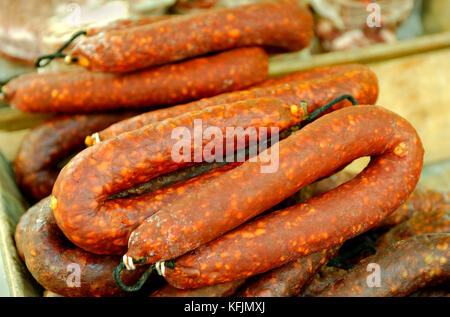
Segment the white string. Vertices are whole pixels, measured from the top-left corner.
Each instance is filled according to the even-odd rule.
[[[128,255],[124,255],[123,258],[123,262],[127,269],[128,270],[135,270],[135,266],[134,265],[133,260],[132,258],[127,256]]]
[[[93,134],[92,133],[92,138],[93,138],[95,142],[94,144],[97,144],[101,142],[100,138],[98,133],[97,132]]]
[[[159,261],[155,263],[155,268],[157,272],[159,275],[164,277],[165,275],[165,262],[163,261]]]

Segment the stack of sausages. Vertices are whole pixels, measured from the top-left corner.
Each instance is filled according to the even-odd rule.
[[[38,202],[24,214],[16,230],[16,247],[32,275],[46,290],[64,296],[123,296],[135,292],[147,296],[298,296],[321,268],[339,253],[340,246],[347,241],[382,225],[407,199],[416,187],[422,167],[423,147],[414,127],[400,116],[374,104],[378,95],[378,82],[372,71],[363,65],[347,65],[319,68],[267,80],[268,59],[263,47],[274,47],[294,51],[307,47],[313,35],[312,14],[296,1],[286,0],[202,12],[197,14],[116,23],[101,29],[90,30],[65,58],[69,62],[78,64],[86,69],[54,74],[33,74],[17,78],[6,85],[4,95],[12,105],[23,111],[69,113],[52,119],[35,128],[24,141],[15,162],[16,178],[24,193]],[[449,277],[448,248],[449,236],[446,228],[410,234],[398,243],[382,242],[385,248],[375,255],[379,263],[406,253],[407,257],[424,259],[398,282],[408,284],[397,293],[374,293],[374,296],[407,295],[431,283]],[[177,141],[171,137],[175,128],[184,128],[195,144],[196,120],[201,120],[203,129],[213,127],[225,136],[228,128],[254,128],[257,133],[235,144],[224,137],[218,141],[226,150],[222,153],[188,153],[186,160],[176,161],[171,157]],[[301,189],[332,174],[363,155],[373,157],[368,167],[352,179],[300,201],[295,198]],[[319,295],[364,295],[363,287],[353,288],[362,279],[357,266],[354,271],[345,273],[341,290],[329,284]],[[275,129],[278,140],[267,142],[268,149],[252,154],[251,143],[263,144],[262,131]],[[263,172],[267,156],[273,152],[278,155],[277,168],[271,172]],[[331,102],[332,106],[312,120],[310,115]],[[61,170],[61,162],[70,152],[75,153]],[[233,158],[243,152],[244,161],[218,159]],[[167,283],[163,286],[153,277],[160,274]],[[351,96],[359,105],[339,97]],[[92,113],[106,110],[123,112]],[[202,140],[200,146],[206,146],[209,140]]]

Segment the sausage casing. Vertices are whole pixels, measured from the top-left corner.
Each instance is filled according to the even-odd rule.
[[[182,60],[214,52],[252,45],[273,46],[292,51],[300,50],[309,44],[313,36],[313,18],[311,13],[296,1],[292,0],[272,1],[226,9],[219,9],[197,14],[176,17],[155,23],[129,29],[117,30],[86,38],[77,44],[69,56],[70,59],[76,59],[79,64],[91,70],[105,72],[128,72],[140,69]]]
[[[158,106],[178,104],[231,91],[242,89],[261,82],[267,77],[268,67],[268,57],[262,48],[255,47],[237,49],[208,56],[122,75],[89,72],[84,70],[74,70],[45,74],[33,73],[20,76],[12,80],[2,88],[6,101],[21,111],[30,112],[73,113],[118,110],[143,108],[147,109]]]
[[[337,110],[318,119],[279,143],[279,167],[276,173],[260,173],[260,163],[248,162],[224,174],[206,186],[197,188],[167,208],[149,218],[134,231],[130,237],[127,257],[147,263],[177,258],[174,269],[166,269],[165,277],[170,284],[178,288],[194,288],[226,282],[264,272],[300,257],[343,242],[372,228],[404,202],[416,185],[421,171],[424,153],[420,138],[414,128],[403,118],[383,108],[375,106],[357,106]],[[353,179],[333,190],[295,206],[260,217],[238,228],[237,226],[295,193],[300,188],[329,174],[337,168],[358,158],[366,155],[373,156],[367,168]],[[210,196],[213,192],[227,194],[217,195],[211,201]],[[167,236],[184,238],[170,240]]]

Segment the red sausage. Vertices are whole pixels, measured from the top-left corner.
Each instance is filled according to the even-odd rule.
[[[56,224],[50,205],[50,197],[40,201],[38,208],[33,207],[26,213],[31,217],[26,230],[26,234],[22,244],[27,268],[36,280],[46,289],[63,296],[122,296],[126,294],[117,287],[113,278],[113,269],[121,257],[116,256],[100,256],[91,254],[80,249],[70,243],[61,232]],[[143,267],[139,274],[127,272],[121,276],[129,284],[135,283],[144,270]],[[75,276],[76,272],[80,273],[79,285]]]
[[[140,69],[182,60],[214,52],[252,45],[273,46],[292,51],[300,50],[309,44],[313,36],[313,18],[310,12],[296,1],[292,0],[284,0],[275,2],[267,2],[225,9],[212,10],[207,12],[171,18],[167,20],[129,29],[117,30],[86,38],[78,44],[66,60],[75,60],[82,66],[94,71],[109,72],[128,72]]]
[[[192,250],[196,250],[177,259],[174,270],[167,268],[165,277],[170,284],[178,288],[195,288],[222,283],[264,272],[300,257],[343,242],[364,232],[380,223],[384,217],[392,212],[405,200],[415,187],[421,171],[423,159],[423,148],[419,137],[413,127],[403,118],[383,108],[375,106],[357,106],[337,110],[318,119],[279,143],[279,169],[274,173],[260,173],[261,163],[248,162],[224,174],[204,186],[198,187],[148,219],[135,230],[130,237],[128,251],[124,260],[128,265],[131,258],[138,263],[152,263],[176,258]],[[355,178],[333,190],[298,205],[263,216],[224,235],[223,234],[290,196],[304,186],[329,174],[337,168],[361,156],[374,156],[367,168]]]
[[[296,296],[302,288],[327,261],[337,253],[339,246],[335,246],[304,257],[302,257],[289,263],[258,276],[256,276],[243,286],[236,296],[241,297],[289,297]]]
[[[251,142],[258,141],[259,133],[249,136],[246,143],[240,140],[235,144],[235,138],[226,138],[226,130],[230,127],[255,128],[256,133],[266,127],[276,127],[282,131],[298,123],[303,115],[299,112],[293,112],[291,107],[276,98],[261,98],[208,108],[198,112],[193,112],[125,133],[119,136],[86,149],[73,158],[63,169],[59,175],[53,189],[52,205],[58,225],[72,242],[87,251],[99,254],[117,254],[123,252],[123,237],[105,236],[102,231],[128,226],[132,227],[138,224],[136,217],[131,215],[137,214],[141,217],[148,215],[142,212],[149,202],[146,196],[124,199],[107,199],[112,195],[163,174],[178,170],[196,163],[182,159],[179,163],[172,158],[172,150],[179,140],[171,137],[175,127],[185,127],[190,133],[189,138],[191,142],[189,158],[197,156],[194,136],[196,119],[202,119],[202,128],[215,127],[223,132],[224,152],[244,148]],[[202,151],[196,159],[207,161],[214,159],[215,153]],[[202,146],[206,145],[211,141],[201,138]],[[91,227],[101,228],[98,232]],[[155,211],[150,207],[151,213]],[[77,203],[73,203],[75,198]]]
[[[411,237],[405,240],[400,241],[385,249],[381,250],[374,255],[365,259],[358,265],[351,269],[347,275],[342,279],[337,281],[317,296],[348,297],[381,297],[406,296],[419,289],[438,281],[447,281],[450,277],[450,233],[436,233],[434,234],[425,234]],[[379,265],[380,279],[379,287],[370,287],[368,283],[368,276],[370,273],[367,266],[371,263]]]
[[[282,78],[276,80],[277,85],[266,87],[258,87],[248,90],[228,93],[178,106],[152,111],[117,123],[97,134],[98,139],[105,140],[121,133],[143,127],[143,126],[188,112],[220,104],[225,104],[248,99],[266,97],[277,97],[290,104],[298,104],[303,100],[307,102],[308,113],[344,94],[350,94],[361,104],[374,104],[378,96],[378,83],[375,74],[364,65],[347,65],[345,66],[338,66],[298,73],[294,75],[288,75],[286,83]],[[350,104],[345,101],[335,105],[332,109],[337,109]],[[290,79],[300,79],[296,82],[290,82]]]
[[[30,131],[23,140],[14,161],[14,168],[16,181],[23,193],[28,197],[34,200],[39,200],[49,195],[59,172],[58,163],[72,155],[80,151],[84,148],[84,140],[87,135],[134,114],[128,113],[126,114],[98,114],[84,115],[62,116],[52,118],[47,120]]]
[[[72,229],[74,221],[70,219],[70,214],[62,216],[56,212],[58,218],[65,217],[61,220],[63,231],[69,232],[69,238],[74,240],[80,247],[93,253],[102,254],[119,254],[126,251],[129,237],[132,231],[147,218],[162,208],[193,188],[207,182],[233,168],[241,163],[232,163],[196,177],[184,182],[180,182],[133,198],[108,200],[105,204],[94,211],[94,213],[84,211],[84,222],[79,223],[76,231]]]
[[[251,47],[228,51],[205,57],[201,57],[178,63],[121,75],[88,72],[84,70],[75,70],[53,73],[40,74],[34,73],[21,76],[12,80],[2,88],[6,101],[21,111],[32,112],[46,112],[75,113],[122,109],[149,108],[157,106],[177,104],[230,91],[242,89],[261,82],[266,79],[268,70],[268,57],[262,48]]]
[[[86,36],[94,36],[98,34],[112,31],[132,28],[158,22],[175,17],[177,15],[163,15],[159,16],[146,16],[140,17],[136,19],[119,19],[111,22],[105,25],[96,27],[89,27],[86,31]]]
[[[228,297],[233,295],[237,290],[245,281],[245,279],[241,279],[226,283],[197,289],[184,290],[175,288],[170,285],[167,285],[150,295],[150,297]]]

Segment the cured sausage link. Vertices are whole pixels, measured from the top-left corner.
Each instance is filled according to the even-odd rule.
[[[97,114],[62,116],[55,117],[45,121],[30,131],[23,140],[14,161],[14,168],[16,181],[24,194],[28,197],[34,200],[39,200],[49,195],[59,172],[58,163],[66,159],[70,156],[80,151],[84,148],[83,142],[87,134],[89,134],[106,127],[115,122],[136,114],[128,113],[118,114],[112,113],[110,114]]]
[[[113,31],[86,38],[77,44],[74,49],[67,58],[68,61],[74,61],[90,70],[105,72],[127,72],[182,60],[215,52],[246,46],[273,46],[292,51],[300,50],[309,44],[313,36],[313,17],[309,10],[293,0],[283,0],[274,2],[266,2],[231,8],[214,10],[202,13],[171,18],[160,22],[127,29]]]
[[[25,214],[30,217],[21,243],[27,268],[36,280],[46,289],[63,296],[122,296],[127,295],[114,283],[113,272],[115,266],[121,257],[116,256],[100,256],[88,253],[70,243],[57,226],[50,205],[50,197],[42,200]],[[141,268],[139,273],[131,272],[123,272],[122,279],[127,283],[134,284],[145,268]],[[79,285],[77,280],[70,275],[77,272],[80,274]]]
[[[261,98],[208,108],[198,112],[194,112],[165,120],[138,130],[134,130],[86,149],[73,158],[60,173],[53,189],[52,206],[58,224],[67,237],[75,244],[88,251],[98,254],[121,254],[126,244],[123,240],[123,228],[132,228],[139,223],[139,219],[150,216],[146,210],[154,211],[149,199],[153,199],[150,194],[132,198],[107,199],[112,195],[161,175],[187,167],[203,161],[214,160],[216,153],[207,153],[200,148],[200,155],[196,155],[195,132],[195,119],[201,120],[203,130],[212,127],[221,130],[220,142],[223,142],[224,153],[241,149],[259,140],[260,129],[277,128],[282,131],[298,123],[303,116],[302,111],[293,111],[291,107],[280,100],[272,98]],[[176,127],[182,127],[189,132],[189,146],[187,155],[191,161],[182,156],[181,162],[173,159],[173,147],[180,141],[176,138],[172,138],[172,133]],[[226,131],[230,126],[244,129],[254,128],[255,133],[235,143],[235,138],[226,137]],[[202,146],[208,144],[211,140],[202,138]],[[111,234],[105,234],[105,230]]]
[[[178,104],[231,91],[243,89],[261,82],[267,78],[268,68],[268,57],[264,50],[258,47],[246,47],[177,63],[121,75],[89,72],[84,70],[75,70],[42,74],[36,73],[28,74],[15,78],[2,88],[5,101],[22,111],[31,112],[74,113],[133,109],[142,108],[147,109],[158,106]]]
[[[406,296],[415,291],[428,285],[435,281],[444,281],[450,278],[450,233],[435,233],[414,236],[396,243],[387,248],[381,250],[376,254],[363,260],[360,264],[351,269],[343,278],[337,281],[317,296],[348,297],[348,296],[377,297]],[[368,278],[368,274],[367,268],[369,263],[377,263],[381,272],[379,287],[370,287],[367,282]]]
[[[323,69],[313,70],[306,72],[300,72],[294,75],[288,75],[286,81],[281,78],[273,79],[274,86],[258,87],[247,90],[227,93],[210,98],[206,98],[183,105],[148,112],[117,123],[97,134],[98,140],[106,140],[124,132],[140,128],[146,125],[185,113],[220,104],[226,104],[249,99],[268,97],[276,97],[290,104],[299,105],[302,101],[306,102],[308,114],[312,112],[321,106],[344,94],[350,94],[361,104],[374,104],[378,96],[378,82],[374,73],[364,65],[347,65],[330,67]],[[331,110],[335,110],[351,104],[346,100],[335,105]],[[330,73],[327,75],[319,75],[317,74]]]
[[[359,106],[340,109],[313,122],[279,143],[279,169],[274,173],[261,173],[260,168],[264,163],[247,162],[202,187],[198,187],[148,219],[135,230],[130,237],[128,250],[124,262],[152,263],[176,258],[192,250],[196,250],[177,259],[174,269],[166,269],[166,278],[170,284],[178,288],[195,288],[222,283],[264,272],[300,257],[343,242],[362,233],[375,226],[402,203],[414,189],[421,171],[424,151],[419,137],[411,124],[401,117],[381,107],[375,106]],[[224,235],[223,234],[290,196],[304,186],[328,175],[341,166],[363,156],[372,156],[372,160],[366,169],[353,179],[326,193],[298,205],[263,216]]]

